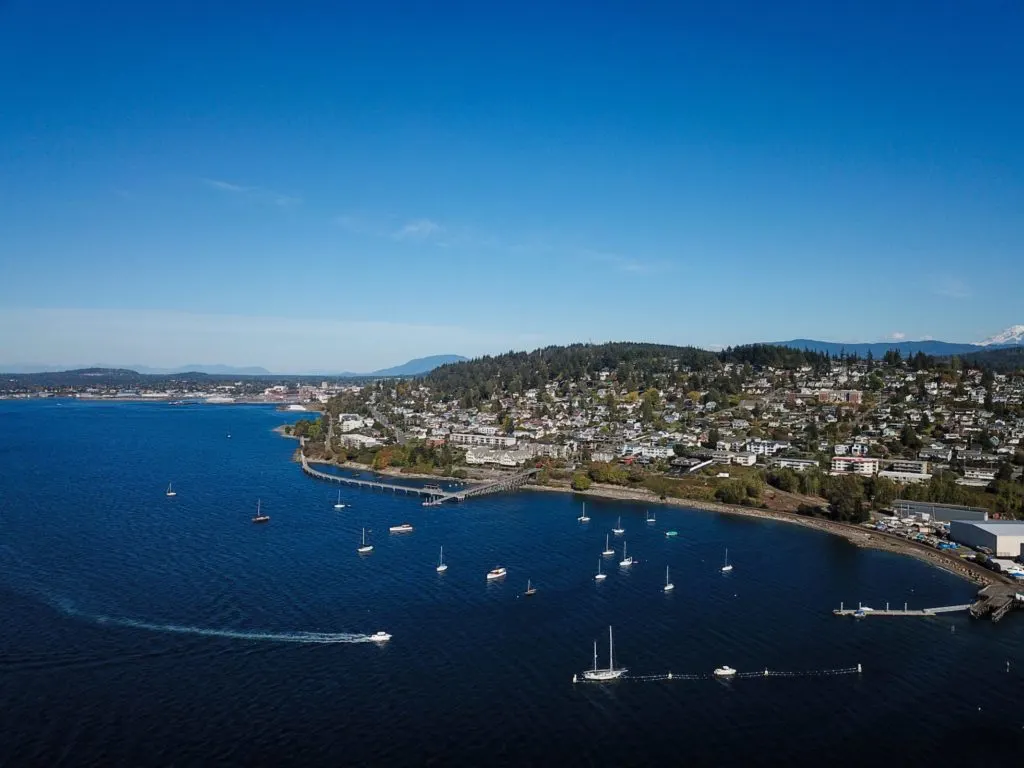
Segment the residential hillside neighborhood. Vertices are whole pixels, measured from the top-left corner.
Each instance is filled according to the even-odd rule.
[[[838,487],[857,497],[854,510],[840,517],[858,518],[869,508],[884,508],[898,497],[938,502],[983,505],[995,515],[1015,516],[1021,512],[1021,471],[1024,460],[1024,376],[963,367],[955,360],[942,364],[924,356],[905,361],[896,354],[881,360],[848,358],[820,359],[791,366],[725,361],[703,366],[685,366],[666,358],[640,372],[634,364],[611,365],[569,376],[551,368],[543,382],[498,382],[484,399],[457,393],[439,377],[384,381],[349,387],[326,402],[344,401],[348,410],[384,415],[389,425],[342,411],[333,414],[331,451],[356,460],[360,448],[374,447],[376,453],[361,458],[377,468],[411,466],[405,452],[420,449],[418,471],[457,471],[457,466],[509,468],[540,463],[550,481],[569,481],[580,490],[593,484],[641,485],[659,493],[757,505],[765,486],[811,498],[832,500]],[[425,465],[423,457],[444,447],[448,466]]]
[[[716,353],[689,347],[621,343],[556,347],[445,364],[422,376],[363,379],[304,377],[147,377],[134,372],[102,369],[9,378],[0,395],[7,398],[74,397],[85,400],[134,400],[208,404],[263,403],[322,414],[300,420],[289,432],[305,439],[309,456],[384,470],[458,477],[530,466],[542,467],[539,483],[583,490],[594,487],[645,490],[653,495],[797,511],[844,520],[863,520],[897,498],[986,508],[996,517],[1024,517],[1024,369],[1005,370],[963,358],[903,357],[894,348],[880,358],[830,354],[768,345],[750,345]]]

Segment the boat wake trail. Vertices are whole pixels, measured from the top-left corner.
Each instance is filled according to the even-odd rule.
[[[372,635],[353,633],[336,633],[303,631],[285,632],[202,627],[189,625],[156,623],[137,619],[84,613],[63,600],[59,607],[66,614],[87,620],[97,624],[124,627],[154,632],[251,641],[323,645],[332,644],[374,643]]]

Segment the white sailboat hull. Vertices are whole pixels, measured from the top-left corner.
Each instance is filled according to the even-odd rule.
[[[602,670],[588,670],[583,673],[584,679],[599,682],[604,682],[619,679],[629,670],[625,669],[620,669],[610,670],[604,669]]]

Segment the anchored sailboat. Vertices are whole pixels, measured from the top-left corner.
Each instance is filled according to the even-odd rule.
[[[346,505],[341,502],[341,490],[339,489],[337,502],[332,506],[336,510],[344,509]]]
[[[532,586],[532,582],[528,579],[528,583],[526,591],[524,593],[525,596],[532,596],[537,592],[536,588]]]
[[[670,567],[666,566],[666,571],[665,584],[663,588],[664,593],[671,592],[674,588],[674,584],[670,580],[670,575],[669,568]]]
[[[721,570],[724,573],[733,571],[733,566],[729,563],[728,556],[728,550],[726,547],[724,564]]]
[[[595,576],[595,581],[601,581],[607,578],[607,574],[603,573],[601,569],[601,564],[603,560],[599,559],[599,565],[597,574]]]
[[[261,512],[261,501],[262,500],[258,499],[257,509],[256,513],[252,518],[252,523],[264,523],[269,522],[270,518],[267,514]]]
[[[577,518],[580,523],[589,523],[591,518],[587,515],[585,507],[585,503],[584,501],[581,515]]]
[[[436,568],[437,572],[441,573],[447,570],[448,566],[444,563],[443,558],[443,545],[440,550],[439,562]]]
[[[607,669],[598,669],[597,662],[597,642],[594,643],[594,656],[593,669],[584,671],[583,675],[584,679],[592,681],[603,682],[614,680],[623,676],[629,670],[622,668],[618,669],[614,669],[613,642],[612,627],[609,625],[609,665]]]
[[[617,526],[611,531],[616,535],[621,535],[625,533],[624,529],[621,524],[621,515],[618,519]]]
[[[618,564],[622,567],[628,567],[633,564],[633,560],[632,556],[627,556],[627,549],[625,541],[623,544],[623,560]]]
[[[606,534],[606,546],[602,554],[602,555],[606,556],[610,556],[614,555],[614,550],[610,547],[609,542],[610,538],[608,534]]]
[[[358,547],[357,552],[363,554],[371,552],[374,548],[373,545],[369,545],[366,543],[365,532],[365,527],[362,530],[362,538],[360,547]]]
[[[175,497],[177,493],[173,490],[171,482],[170,484],[169,482],[165,495],[168,497]]]

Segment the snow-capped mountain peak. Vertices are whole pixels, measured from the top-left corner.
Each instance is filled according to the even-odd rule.
[[[1014,325],[1001,332],[978,343],[978,345],[983,346],[1024,345],[1024,325]]]

